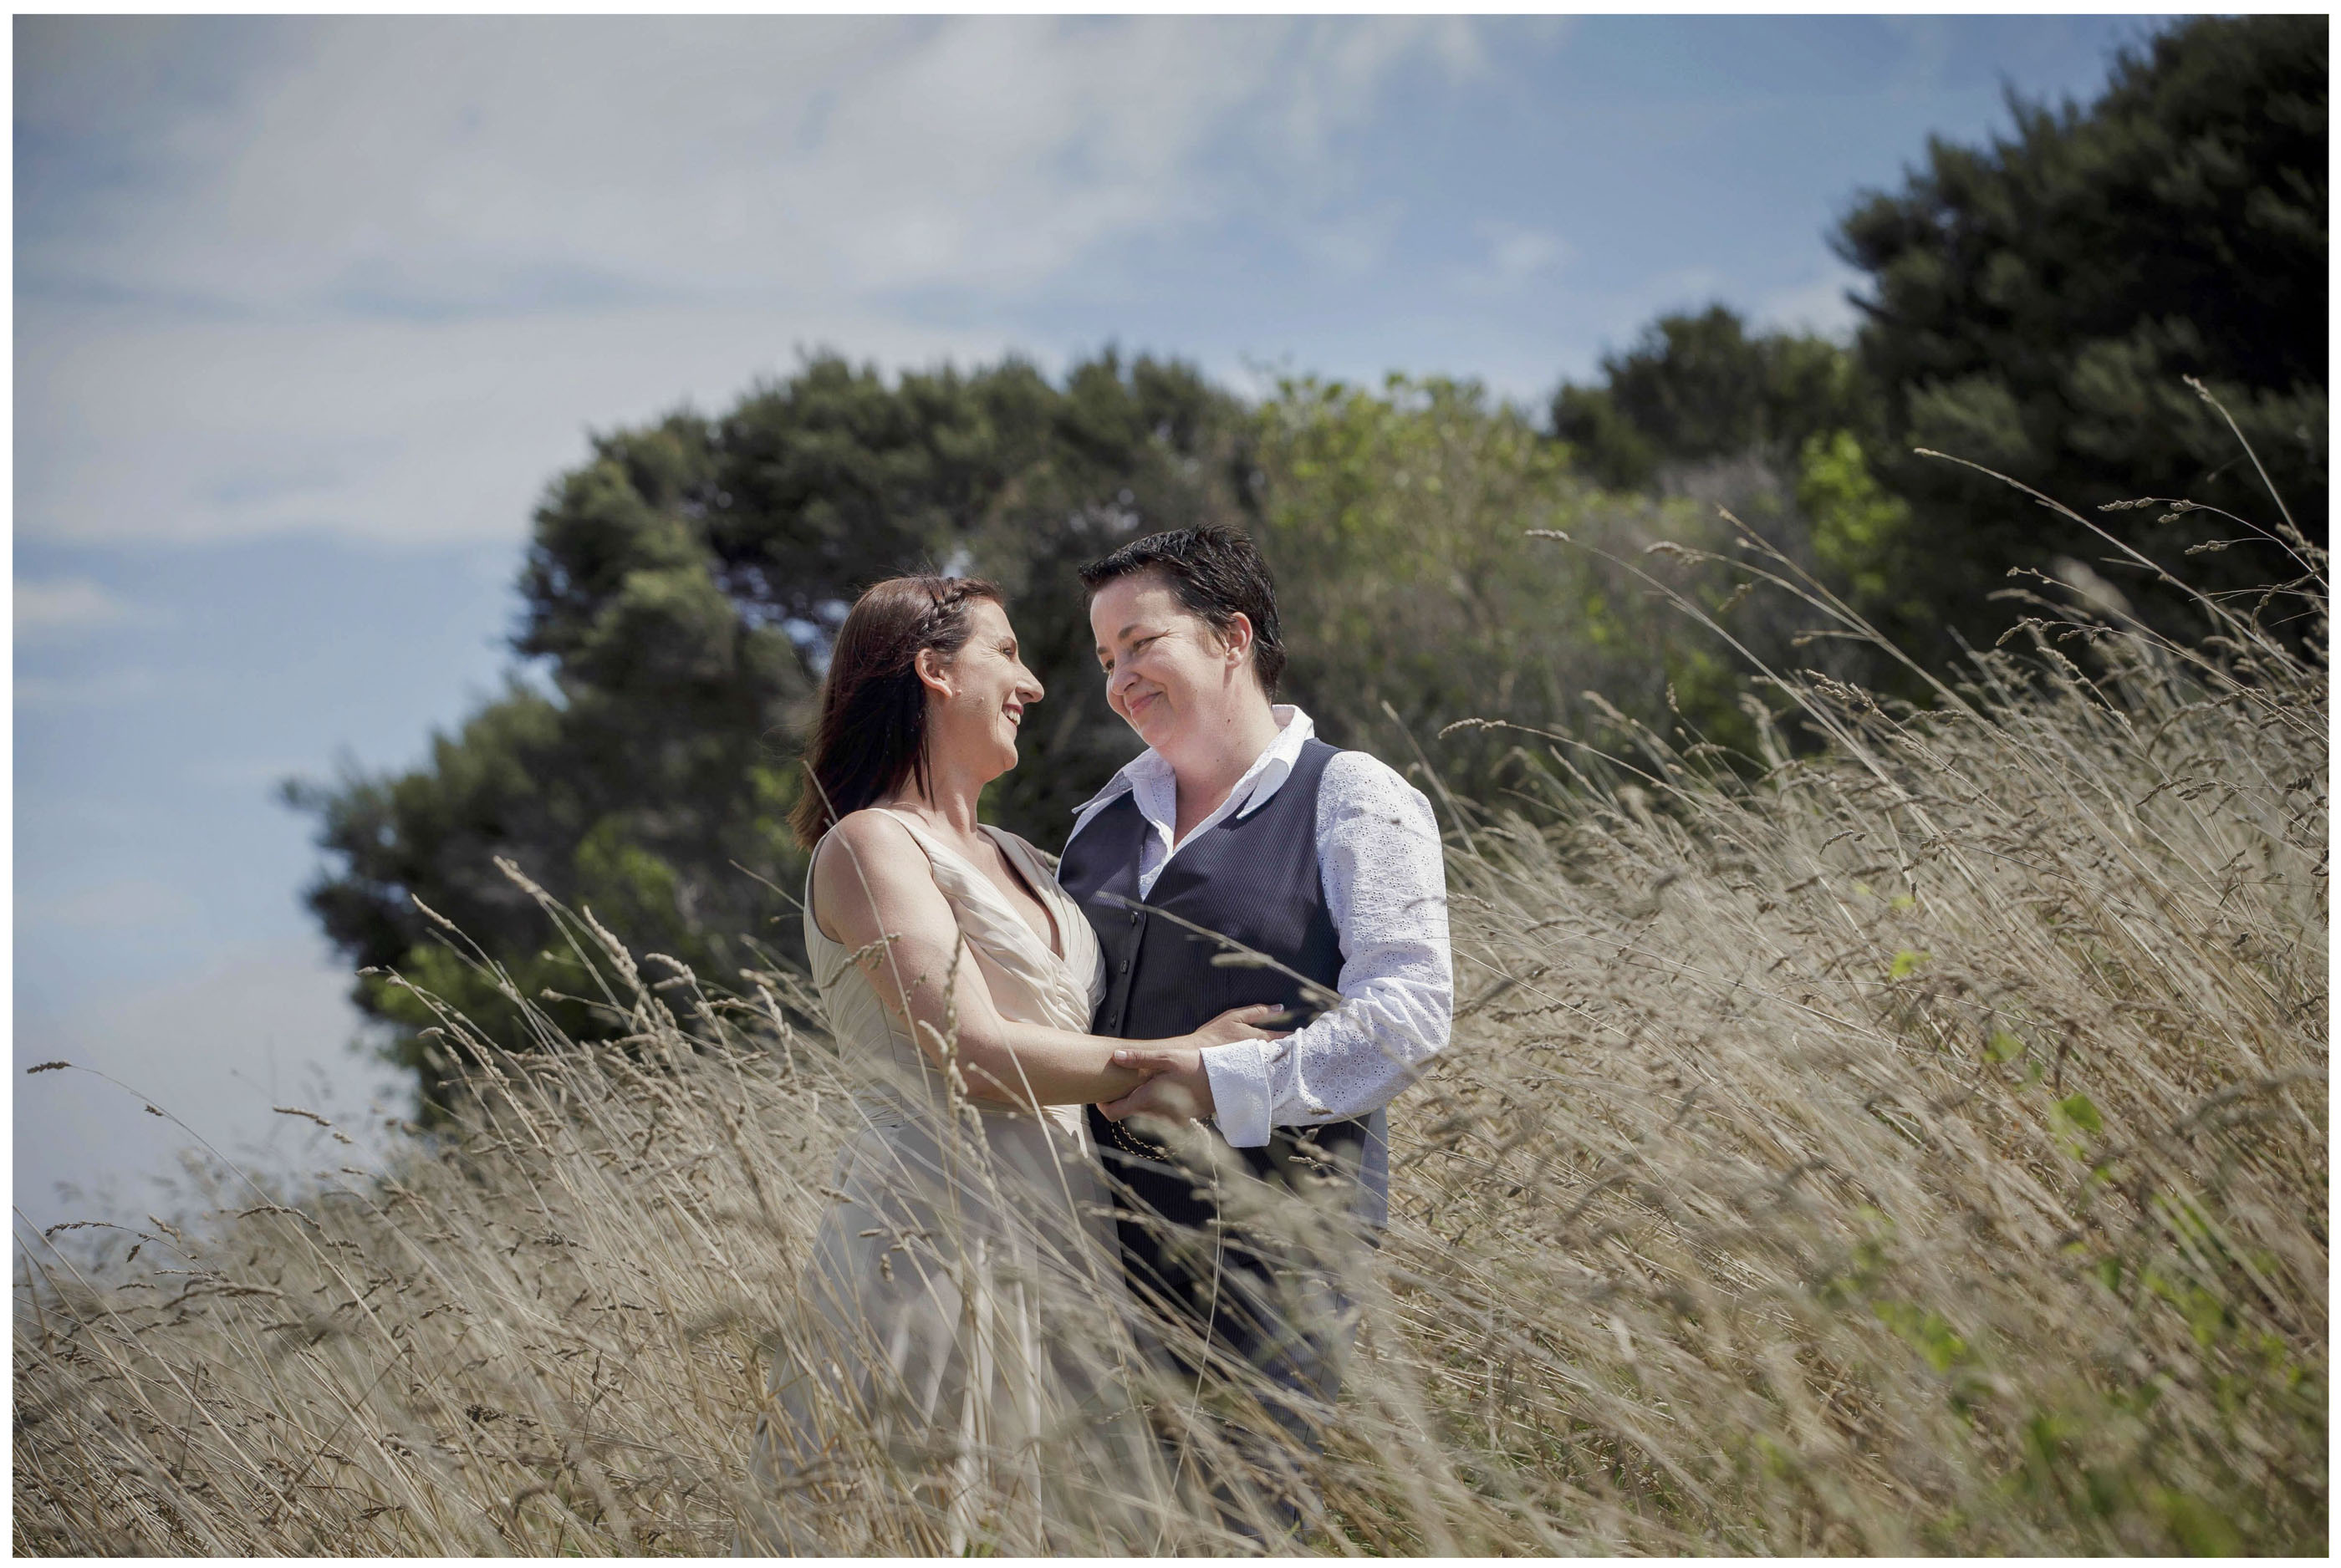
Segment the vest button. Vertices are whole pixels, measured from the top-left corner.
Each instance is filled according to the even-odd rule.
[[[1128,973],[1130,967],[1129,959],[1125,958],[1120,963],[1120,972],[1124,974]]]

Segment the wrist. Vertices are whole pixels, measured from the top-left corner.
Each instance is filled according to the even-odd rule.
[[[1217,1107],[1210,1075],[1206,1066],[1203,1049],[1199,1049],[1190,1070],[1181,1076],[1182,1081],[1197,1105],[1196,1115],[1199,1119],[1216,1121]]]

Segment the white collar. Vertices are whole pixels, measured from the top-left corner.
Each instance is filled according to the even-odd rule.
[[[1298,762],[1303,744],[1315,736],[1313,719],[1294,704],[1271,704],[1271,714],[1280,727],[1278,736],[1251,765],[1230,795],[1249,793],[1233,815],[1244,817],[1271,798]],[[1077,835],[1097,811],[1142,783],[1160,785],[1172,778],[1171,764],[1151,747],[1119,770],[1098,793],[1075,809],[1077,819],[1071,836]]]

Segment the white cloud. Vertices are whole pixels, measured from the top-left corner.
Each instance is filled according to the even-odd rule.
[[[1485,249],[1485,262],[1469,280],[1478,286],[1500,290],[1515,289],[1537,278],[1557,273],[1572,253],[1568,243],[1549,231],[1495,221],[1482,221],[1477,227]]]
[[[66,640],[125,620],[131,607],[98,583],[82,577],[46,581],[18,581],[13,585],[14,634],[20,643]]]
[[[1118,247],[1238,220],[1331,251],[1351,271],[1376,265],[1400,215],[1384,207],[1332,220],[1344,134],[1364,124],[1394,75],[1418,63],[1457,82],[1485,67],[1470,23],[1381,18],[351,18],[244,27],[117,18],[42,24],[23,35],[19,116],[43,148],[18,228],[17,520],[24,538],[194,541],[314,531],[414,542],[520,539],[543,481],[582,455],[583,430],[645,418],[686,397],[720,408],[757,374],[787,371],[799,346],[833,344],[891,367],[1049,347],[1013,331],[1013,312]],[[945,323],[910,303],[940,292],[970,303]],[[201,92],[177,91],[163,63],[184,56]]]
[[[302,30],[285,67],[174,121],[144,145],[175,178],[94,194],[79,223],[29,243],[26,271],[284,313],[334,302],[432,311],[506,309],[550,295],[745,292],[766,299],[829,299],[925,286],[1031,289],[1098,244],[1214,212],[1210,150],[1230,135],[1288,162],[1322,160],[1331,137],[1360,122],[1393,71],[1420,56],[1453,75],[1478,68],[1468,23],[1252,18],[651,19],[342,19]]]
[[[1483,73],[1487,64],[1476,33],[1468,19],[1379,17],[1302,29],[1291,40],[1292,68],[1276,82],[1285,150],[1312,162],[1327,156],[1333,138],[1354,126],[1361,113],[1371,104],[1381,83],[1400,64],[1420,55],[1435,59],[1451,81],[1468,80]]]
[[[142,307],[61,309],[19,333],[17,524],[20,537],[124,543],[149,539],[189,542],[314,531],[425,546],[468,539],[520,541],[544,481],[584,457],[586,430],[650,418],[689,399],[703,409],[724,406],[757,376],[787,372],[798,348],[833,343],[888,365],[996,355],[1010,346],[1006,334],[912,328],[880,314],[672,307],[432,323],[351,320],[306,324],[172,318]]]
[[[1530,231],[1515,231],[1498,239],[1492,246],[1490,260],[1497,275],[1509,281],[1522,280],[1557,266],[1567,253],[1566,246],[1556,235]]]

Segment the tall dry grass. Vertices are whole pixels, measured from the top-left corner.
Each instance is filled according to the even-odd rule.
[[[1453,1047],[1393,1111],[1393,1225],[1359,1278],[1363,1331],[1295,1545],[1330,1553],[2323,1551],[2326,1532],[2326,671],[2261,629],[2285,617],[2322,649],[2324,557],[2296,537],[2305,577],[2259,605],[2207,605],[2216,636],[2178,648],[2137,627],[2090,571],[2043,589],[2021,636],[1919,714],[1825,678],[1765,671],[1749,696],[1768,754],[1752,780],[1693,737],[1620,729],[1609,748],[1523,733],[1519,794],[1508,801],[1448,802],[1459,1006]],[[217,1214],[175,1229],[18,1237],[15,1546],[21,1553],[720,1552],[764,1501],[804,1544],[839,1552],[1243,1551],[1258,1535],[1189,1487],[1111,1471],[1082,1431],[1041,1458],[1063,1485],[1039,1509],[971,1484],[940,1505],[838,1406],[822,1482],[765,1498],[747,1477],[768,1356],[818,1356],[796,1288],[850,1111],[807,998],[777,972],[729,994],[663,968],[644,976],[587,919],[547,910],[635,1030],[623,1047],[501,1054],[448,1017],[450,1052],[478,1057],[455,1130],[373,1175],[278,1193],[224,1173]],[[1758,545],[1742,561],[1855,637],[1858,621]]]

